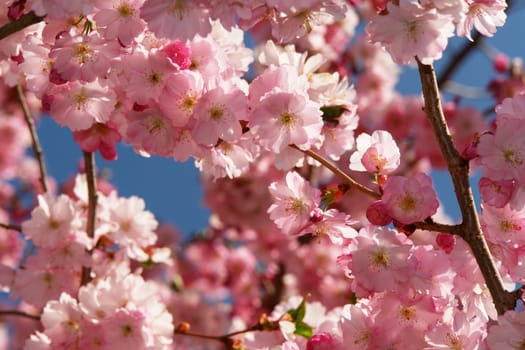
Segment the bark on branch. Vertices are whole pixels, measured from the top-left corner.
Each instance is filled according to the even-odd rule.
[[[96,190],[96,182],[95,165],[94,154],[90,152],[83,152],[87,186],[88,188],[88,208],[86,230],[87,234],[90,238],[94,238],[95,227],[96,213],[96,209],[98,198]],[[87,267],[83,267],[82,272],[82,277],[81,284],[84,285],[91,281],[91,269]]]
[[[4,39],[10,35],[39,22],[43,21],[44,17],[37,16],[32,10],[18,19],[14,21],[8,23],[1,27],[0,28],[0,40]]]
[[[459,235],[468,243],[477,262],[494,302],[498,314],[502,314],[508,310],[513,310],[518,297],[518,293],[510,293],[505,290],[500,276],[483,235],[472,192],[469,182],[469,163],[459,154],[455,148],[443,113],[435,71],[432,65],[424,65],[417,59],[419,71],[425,103],[425,110],[448,166],[453,183],[457,200],[462,214],[462,222],[460,226]]]

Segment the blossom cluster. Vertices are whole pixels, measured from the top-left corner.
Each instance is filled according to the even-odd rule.
[[[445,168],[446,162],[430,127],[420,96],[402,96],[394,91],[400,72],[398,65],[429,64],[441,58],[451,36],[470,37],[472,29],[491,37],[506,20],[504,0],[391,1],[291,0],[224,1],[210,0],[9,0],[0,6],[0,25],[9,24],[32,14],[42,20],[0,40],[0,251],[0,283],[22,315],[38,315],[36,320],[16,319],[0,324],[0,347],[31,349],[219,349],[226,345],[234,349],[310,350],[333,349],[502,349],[524,344],[524,313],[518,308],[500,316],[471,248],[444,214],[429,174],[432,168]],[[525,138],[525,80],[516,65],[511,69],[500,55],[493,65],[497,76],[487,85],[494,97],[496,117],[492,123],[477,109],[456,98],[442,105],[456,151],[484,173],[479,183],[482,200],[481,226],[505,287],[510,291],[525,281]],[[99,176],[94,194],[87,174],[78,174],[62,187],[42,172],[37,161],[26,155],[26,149],[37,142],[26,126],[41,111],[71,132],[75,141],[84,152],[98,152],[107,160],[117,160],[117,143],[128,143],[140,156],[160,156],[184,162],[192,158],[202,173],[206,205],[212,210],[209,225],[198,234],[183,238],[175,228],[160,224],[140,197],[120,197],[111,183]],[[431,231],[432,227],[449,227],[451,232]]]

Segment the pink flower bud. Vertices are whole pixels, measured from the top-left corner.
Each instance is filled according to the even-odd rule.
[[[388,210],[384,202],[380,200],[374,202],[367,208],[366,215],[367,218],[372,224],[380,226],[385,226],[389,224],[392,220],[392,219],[388,213]]]
[[[510,61],[507,55],[506,55],[502,53],[498,53],[494,58],[493,63],[493,68],[496,72],[501,73],[503,73],[509,70],[510,65]]]
[[[184,43],[178,40],[175,40],[163,48],[162,50],[168,57],[172,62],[176,64],[182,69],[187,69],[191,64],[190,52],[190,48]]]
[[[447,233],[439,233],[436,237],[436,244],[448,254],[452,251],[455,245],[456,241],[456,239],[454,235]]]
[[[323,220],[324,216],[324,215],[323,211],[319,208],[315,208],[315,209],[311,211],[310,216],[310,221],[314,223],[317,223]]]

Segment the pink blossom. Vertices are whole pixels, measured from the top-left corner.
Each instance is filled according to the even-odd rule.
[[[148,154],[153,154],[166,157],[172,156],[175,142],[175,130],[168,119],[157,109],[153,108],[148,108],[143,111],[132,111],[127,113],[125,117],[127,121],[126,129],[121,133],[125,141],[135,146],[137,150],[146,152]]]
[[[168,56],[168,58],[182,70],[189,68],[191,64],[191,50],[189,46],[182,42],[178,40],[174,40],[165,46],[161,51]]]
[[[333,23],[335,19],[342,19],[346,10],[344,2],[340,1],[322,1],[318,0],[310,1],[304,1],[300,3],[276,1],[268,1],[270,6],[274,6],[282,12],[282,15],[276,16],[275,21],[272,26],[272,35],[277,41],[286,43],[303,36],[312,30],[312,27],[329,24]]]
[[[467,0],[468,8],[465,19],[460,23],[458,23],[457,30],[459,36],[465,36],[471,41],[470,31],[474,28],[483,35],[490,37],[496,32],[496,28],[504,25],[507,16],[504,11],[507,6],[506,2],[503,0]]]
[[[81,333],[82,312],[79,308],[77,300],[73,299],[68,293],[62,293],[58,301],[54,300],[48,302],[44,308],[41,320],[46,334],[55,346],[61,346],[65,348],[75,346],[76,343]]]
[[[360,134],[356,140],[357,150],[351,155],[349,169],[357,171],[366,171],[382,175],[386,175],[392,173],[399,167],[400,161],[400,152],[395,141],[388,131],[377,130],[371,135],[364,133]]]
[[[18,264],[19,260],[22,258],[24,249],[24,243],[22,238],[19,233],[12,230],[7,230],[0,227],[0,264],[5,266],[14,267]],[[2,209],[0,212],[0,222],[8,222],[7,217]]]
[[[227,176],[227,177],[232,178],[238,177],[247,171],[251,163],[255,157],[256,151],[246,138],[242,138],[236,142],[221,141],[214,147],[203,153],[195,163],[198,168],[205,173],[211,176],[215,179]]]
[[[357,231],[350,225],[356,222],[351,220],[350,221],[350,216],[335,209],[330,209],[323,212],[315,208],[310,215],[310,219],[313,223],[311,227],[306,228],[304,232],[311,232],[315,235],[320,236],[327,235],[333,244],[342,245],[345,239],[353,238],[357,236]]]
[[[422,221],[436,213],[439,206],[437,196],[433,187],[431,178],[427,174],[420,173],[415,176],[410,178],[398,176],[392,176],[388,178],[383,187],[384,193],[382,199],[386,206],[391,217],[404,224],[410,224],[418,221]]]
[[[342,331],[343,341],[344,344],[353,344],[354,348],[358,350],[366,350],[370,349],[370,345],[378,334],[374,328],[372,316],[371,318],[369,314],[370,312],[366,301],[364,301],[355,305],[349,304],[345,305],[341,314],[341,318],[340,323]]]
[[[488,241],[498,244],[514,244],[521,245],[525,244],[525,220],[524,211],[517,211],[513,210],[507,205],[501,208],[497,208],[489,206],[483,206],[483,210],[480,219],[484,233]]]
[[[141,9],[140,15],[147,23],[150,30],[157,36],[161,38],[179,39],[182,40],[191,39],[197,34],[205,37],[211,30],[211,26],[207,7],[202,6],[201,1],[175,0],[146,0]]]
[[[252,113],[251,119],[249,125],[252,130],[258,137],[261,145],[271,151],[278,153],[289,145],[294,144],[302,149],[307,149],[318,140],[323,124],[321,117],[321,112],[318,105],[301,94],[293,93],[278,92],[267,95]]]
[[[386,205],[383,201],[379,200],[374,202],[367,208],[366,212],[366,216],[370,223],[374,225],[381,226],[385,226],[391,223],[392,219],[388,213],[388,209]]]
[[[269,187],[270,192],[275,201],[268,210],[270,217],[283,232],[287,234],[296,234],[310,221],[310,214],[317,206],[320,200],[320,190],[314,188],[303,178],[297,172],[288,172],[285,181],[277,182],[273,182]]]
[[[24,54],[24,61],[18,65],[20,71],[24,73],[25,77],[27,91],[28,90],[35,93],[40,98],[49,84],[49,75],[53,65],[53,60],[48,57],[50,49],[49,45],[44,44],[39,36],[35,35],[32,35],[25,38],[27,39],[22,43],[22,47]]]
[[[205,93],[198,101],[194,111],[194,117],[196,121],[193,127],[192,134],[194,138],[199,144],[207,146],[214,146],[220,139],[228,142],[235,141],[241,136],[242,132],[240,121],[247,119],[247,96],[240,90],[235,88],[226,90],[220,87],[218,87]]]
[[[118,39],[119,43],[124,46],[129,46],[138,35],[143,32],[146,26],[144,21],[139,16],[139,10],[145,0],[102,0],[97,3],[99,10],[95,15],[93,19],[102,30],[103,36],[108,40]]]
[[[348,275],[352,275],[354,279],[352,283],[355,291],[360,296],[366,296],[377,292],[401,290],[403,288],[407,288],[405,284],[415,263],[414,259],[410,259],[410,254],[412,247],[408,242],[404,242],[402,235],[389,229],[381,228],[377,228],[371,226],[360,229],[358,237],[353,239],[349,247],[349,261],[342,264],[344,269]]]
[[[77,0],[66,1],[60,0],[33,0],[31,9],[35,11],[36,14],[40,16],[47,15],[51,19],[69,19],[81,15],[86,15],[92,13],[93,1]]]
[[[109,43],[98,36],[95,32],[87,36],[80,33],[66,33],[60,34],[50,52],[49,57],[54,60],[53,69],[62,80],[69,81],[73,81],[78,80],[88,82],[105,77],[110,67],[111,59],[119,55],[119,49],[117,45]]]
[[[203,92],[204,85],[203,80],[201,75],[188,70],[185,70],[174,74],[169,77],[164,88],[159,97],[159,107],[171,122],[173,126],[180,127],[186,126],[193,114],[194,109]]]
[[[158,52],[146,56],[139,52],[132,55],[124,56],[123,60],[119,63],[119,69],[123,71],[119,77],[126,94],[129,99],[142,105],[146,105],[151,104],[152,100],[156,101],[163,90],[170,76],[174,73],[178,71],[178,67],[165,55]]]
[[[308,341],[306,346],[306,350],[342,350],[345,348],[341,339],[333,334],[326,332],[320,332],[313,335]]]
[[[525,140],[522,136],[525,131],[525,125],[521,120],[513,118],[505,118],[498,121],[497,129],[494,134],[485,134],[481,136],[477,149],[480,158],[479,159],[483,169],[484,175],[492,180],[517,180],[521,183],[525,183]]]
[[[408,0],[400,0],[398,6],[390,2],[387,5],[388,13],[385,15],[374,16],[369,23],[366,29],[368,36],[372,42],[377,42],[382,44],[392,56],[395,61],[400,64],[406,65],[413,62],[415,55],[425,64],[430,64],[435,60],[441,58],[442,54],[448,43],[448,38],[453,36],[454,26],[450,17],[441,14],[432,9],[424,9],[419,3]]]
[[[490,350],[519,348],[525,341],[525,311],[518,312],[511,310],[498,317],[497,323],[489,327],[486,342]]]
[[[66,195],[60,195],[57,199],[49,195],[42,196],[38,196],[38,205],[33,209],[30,219],[22,223],[22,231],[32,240],[35,245],[40,247],[55,248],[65,244],[68,241],[74,239],[76,231],[80,229],[80,223],[79,218],[73,203]]]
[[[506,180],[494,181],[486,177],[482,177],[479,181],[479,188],[481,196],[484,202],[489,205],[497,208],[501,208],[505,206],[511,200],[515,187],[515,183],[511,180]]]
[[[456,239],[454,235],[447,233],[439,233],[436,237],[436,243],[439,248],[443,249],[447,254],[451,252],[454,248],[456,241]]]
[[[24,265],[25,269],[18,269],[15,275],[13,289],[13,293],[38,308],[42,307],[50,300],[56,299],[63,292],[75,295],[80,283],[79,275],[81,270],[73,270],[68,267],[60,266],[53,266],[46,262],[47,257],[42,254],[34,256],[27,257]]]
[[[495,109],[497,117],[498,122],[503,122],[502,119],[510,119],[525,120],[525,93],[522,92],[515,95],[511,98],[505,98]]]
[[[115,96],[113,92],[106,87],[102,85],[97,81],[90,82],[92,83],[82,84],[78,82],[73,82],[51,88],[44,98],[49,105],[49,112],[52,118],[60,125],[69,127],[73,131],[87,129],[96,122],[103,123],[108,121],[110,115],[114,108],[115,102]]]
[[[74,132],[74,140],[79,144],[83,151],[90,152],[100,151],[100,153],[105,160],[116,160],[118,156],[116,150],[116,143],[120,142],[121,136],[118,131],[106,124],[99,123],[95,123],[88,129]]]
[[[145,248],[155,244],[157,237],[154,231],[157,227],[158,223],[151,212],[145,210],[145,204],[143,199],[133,196],[129,198],[118,198],[112,205],[110,216],[110,220],[118,224],[118,228],[109,234],[109,238],[126,250],[127,254],[130,258],[142,261],[147,260],[147,255],[144,251]]]

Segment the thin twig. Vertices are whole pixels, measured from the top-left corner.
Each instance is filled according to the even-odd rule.
[[[352,186],[358,190],[376,199],[380,199],[381,195],[373,190],[359,183],[352,178],[328,160],[322,156],[315,152],[310,150],[302,150],[298,148],[298,147],[294,145],[289,146],[305,154],[319,162],[324,166],[335,174],[341,177]]]
[[[222,335],[211,335],[191,332],[189,329],[190,325],[186,323],[183,323],[176,328],[173,334],[181,335],[198,338],[218,341],[224,344],[228,349],[232,348],[231,345],[237,341],[231,337],[243,334],[256,331],[274,331],[278,329],[278,321],[271,321],[267,319],[265,315],[263,315],[258,323],[252,326],[247,328]]]
[[[0,317],[5,316],[18,316],[27,318],[32,319],[38,321],[40,320],[40,316],[38,315],[30,314],[22,311],[16,310],[0,310]]]
[[[455,72],[465,60],[468,55],[480,44],[483,39],[483,37],[480,33],[476,31],[472,37],[472,41],[468,41],[463,47],[452,56],[448,59],[448,64],[443,70],[438,80],[438,85],[445,87],[447,83],[452,77]]]
[[[4,228],[5,229],[12,230],[16,231],[21,232],[22,230],[21,226],[13,224],[9,224],[3,223],[0,222],[0,227]]]
[[[39,22],[43,21],[44,17],[38,16],[32,11],[22,16],[18,19],[14,21],[8,23],[1,27],[0,28],[0,40],[4,39],[10,35]]]
[[[18,99],[23,111],[24,117],[30,133],[32,141],[32,147],[34,154],[39,166],[40,176],[39,180],[43,190],[46,194],[48,191],[48,189],[46,181],[47,175],[46,167],[43,153],[36,130],[33,118],[27,105],[21,86],[17,84],[16,89]]]
[[[98,197],[96,190],[96,184],[95,163],[94,154],[91,152],[87,152],[83,152],[84,159],[86,178],[88,190],[88,208],[86,230],[88,237],[93,238],[95,230],[96,210],[97,203]],[[91,280],[91,269],[87,267],[83,267],[82,272],[82,285],[88,284]]]
[[[432,222],[417,222],[412,224],[417,229],[438,232],[448,233],[456,235],[461,235],[461,225],[450,225]]]
[[[462,217],[461,229],[459,235],[469,244],[490,292],[499,315],[506,311],[514,309],[517,299],[517,293],[510,293],[505,290],[500,276],[483,235],[472,192],[469,182],[469,163],[459,155],[453,144],[451,136],[443,114],[439,91],[433,65],[425,65],[417,58],[419,71],[425,103],[425,111],[438,141],[442,153],[447,162],[449,172],[451,176]]]

